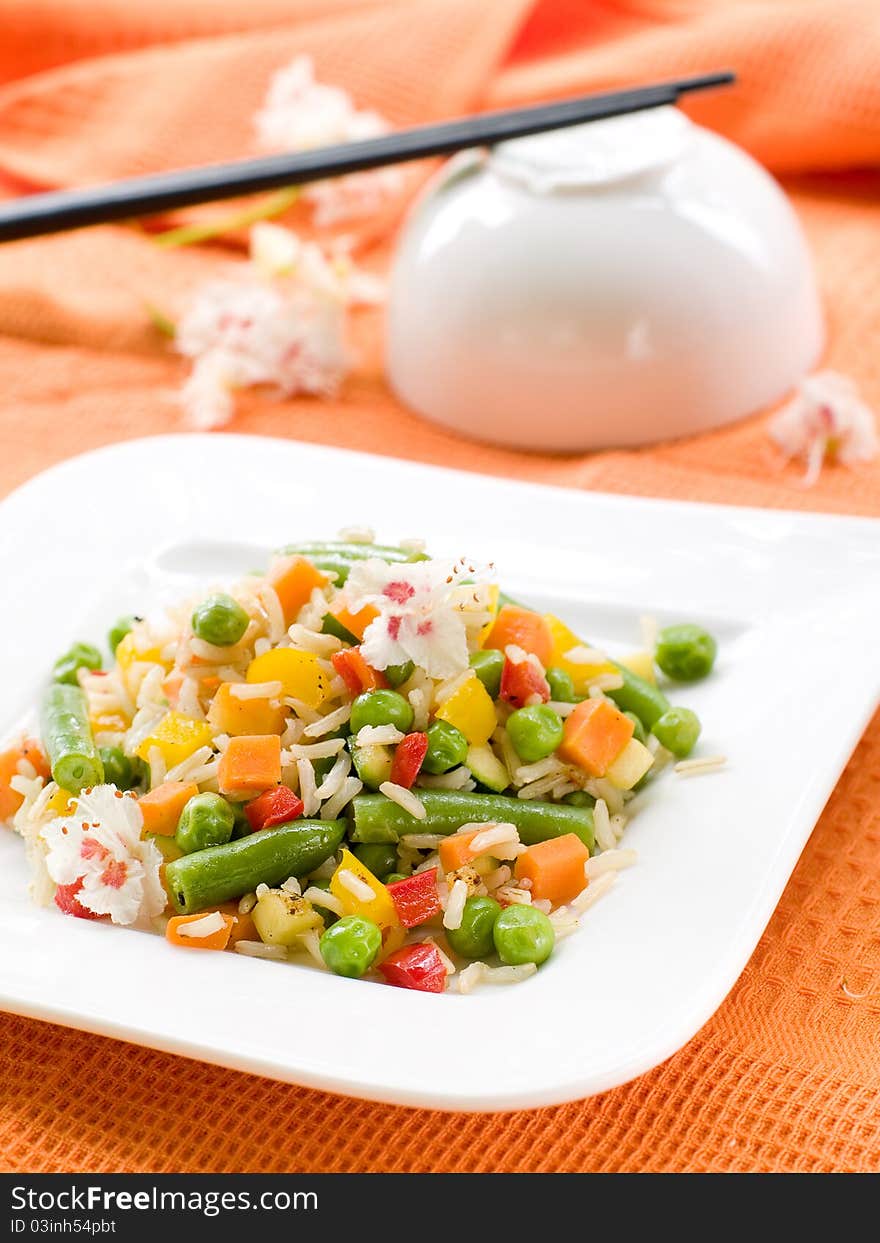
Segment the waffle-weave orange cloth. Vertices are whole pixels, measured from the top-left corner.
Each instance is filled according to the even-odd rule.
[[[855,377],[868,401],[880,407],[880,83],[880,12],[871,0],[336,0],[153,0],[147,8],[118,0],[0,0],[0,193],[85,182],[244,154],[250,145],[250,121],[272,72],[301,51],[312,55],[320,78],[343,85],[398,124],[722,66],[739,71],[737,89],[693,99],[689,114],[738,141],[785,179],[813,247],[830,324],[829,364]],[[880,1160],[880,721],[876,717],[842,777],[754,956],[727,1001],[691,1043],[656,1071],[591,1101],[515,1115],[459,1117],[353,1102],[10,1016],[0,1017],[0,1169],[19,1171],[783,1171],[878,1170]],[[7,490],[55,460],[110,441],[174,429],[179,416],[165,394],[181,379],[181,366],[148,326],[143,304],[172,297],[217,262],[217,250],[162,252],[135,230],[105,228],[0,249],[0,490]],[[258,395],[243,402],[233,430],[295,437],[575,487],[693,499],[880,515],[880,462],[855,472],[830,467],[809,492],[773,458],[762,416],[721,432],[651,449],[560,458],[474,446],[419,421],[395,403],[381,381],[378,321],[363,326],[364,363],[336,402],[279,401]],[[365,256],[380,265],[388,238]]]

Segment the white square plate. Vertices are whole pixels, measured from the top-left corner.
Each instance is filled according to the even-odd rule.
[[[9,1010],[317,1088],[401,1104],[465,1110],[512,1109],[568,1101],[607,1089],[655,1066],[685,1043],[718,1007],[754,949],[830,791],[876,705],[880,686],[880,522],[645,500],[546,488],[283,441],[233,436],[180,436],[125,443],[74,459],[30,481],[0,505],[0,567],[7,590],[3,624],[7,671],[0,732],[6,733],[35,700],[52,659],[72,638],[101,636],[117,613],[259,565],[271,547],[302,537],[332,537],[342,525],[370,523],[384,539],[424,535],[433,551],[494,560],[510,593],[553,608],[586,637],[619,650],[638,646],[640,614],[703,621],[719,635],[720,655],[714,677],[674,697],[696,708],[705,723],[700,751],[728,755],[726,769],[696,779],[663,775],[624,839],[640,857],[536,976],[525,983],[437,997],[226,954],[182,954],[158,937],[80,921],[29,904],[20,840],[8,833],[0,841],[0,1003]]]

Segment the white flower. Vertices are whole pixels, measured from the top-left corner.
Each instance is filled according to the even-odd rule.
[[[377,670],[411,660],[431,677],[446,679],[468,668],[467,609],[461,598],[459,579],[464,572],[461,564],[452,566],[433,560],[404,564],[390,564],[375,557],[354,565],[344,589],[347,606],[354,614],[369,604],[380,612],[365,630],[361,648],[365,660]]]
[[[341,88],[316,81],[311,57],[300,55],[273,76],[262,108],[255,114],[254,121],[258,146],[267,151],[304,150],[371,138],[386,133],[390,128],[386,120],[373,110],[357,109],[348,93]],[[321,227],[346,219],[371,214],[383,206],[386,198],[400,189],[403,179],[398,169],[387,167],[306,185],[302,196],[314,206],[316,224]]]
[[[826,458],[848,465],[873,459],[880,451],[880,444],[875,417],[869,407],[862,401],[852,380],[834,371],[822,371],[804,379],[791,401],[776,414],[770,423],[770,434],[788,458],[799,457],[805,460],[807,468],[804,482],[809,485],[816,481]]]
[[[202,429],[223,425],[232,417],[235,389],[256,385],[273,385],[285,397],[300,393],[322,396],[334,395],[352,362],[348,339],[348,309],[352,304],[377,300],[377,282],[357,269],[347,256],[329,257],[315,243],[302,243],[294,233],[275,225],[260,224],[251,231],[251,263],[236,277],[212,282],[200,288],[178,326],[175,347],[195,364],[180,396],[190,424]]]
[[[154,844],[141,838],[143,818],[136,800],[119,792],[113,785],[103,785],[77,796],[75,814],[54,819],[39,832],[47,849],[46,866],[52,880],[59,885],[82,884],[76,896],[82,906],[98,915],[108,915],[116,924],[131,924],[140,919],[149,919],[164,911],[166,896],[159,877],[162,856]]]

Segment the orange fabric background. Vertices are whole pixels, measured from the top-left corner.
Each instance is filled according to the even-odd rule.
[[[734,138],[783,177],[812,243],[829,318],[828,364],[854,376],[874,408],[880,407],[880,79],[880,11],[869,0],[411,0],[155,0],[146,8],[117,0],[0,0],[0,193],[97,180],[241,154],[269,74],[300,50],[313,55],[321,78],[349,85],[360,103],[377,107],[398,124],[729,64],[741,74],[736,90],[693,100],[690,115]],[[21,1171],[872,1170],[880,1169],[880,715],[849,764],[748,967],[725,1004],[686,1048],[657,1070],[596,1100],[527,1113],[466,1118],[345,1101],[11,1016],[0,1016],[0,1169]],[[138,231],[109,228],[0,248],[0,490],[5,491],[54,461],[108,441],[175,429],[178,413],[166,394],[181,380],[181,366],[146,322],[144,302],[168,305],[229,250],[164,253]],[[381,381],[378,319],[361,320],[362,366],[336,402],[277,401],[258,394],[244,400],[233,430],[283,435],[584,488],[880,516],[880,461],[855,473],[829,468],[810,492],[772,456],[762,416],[707,436],[644,450],[560,458],[471,445],[423,423],[394,403]],[[365,261],[382,265],[388,244],[365,251]]]

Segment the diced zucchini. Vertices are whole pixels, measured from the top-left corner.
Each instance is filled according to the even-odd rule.
[[[606,777],[619,790],[630,790],[647,772],[653,763],[653,757],[650,750],[633,737],[607,770]]]
[[[510,783],[510,778],[506,767],[495,755],[488,745],[482,746],[470,746],[465,762],[476,780],[481,784],[496,793],[500,793],[507,789]]]
[[[367,788],[376,791],[383,782],[390,780],[392,761],[391,753],[386,746],[375,744],[362,747],[353,747],[352,752],[352,760],[358,776]]]
[[[253,920],[259,936],[264,943],[272,945],[291,946],[299,935],[309,930],[323,927],[323,920],[310,902],[280,889],[272,889],[260,898],[253,910]]]

